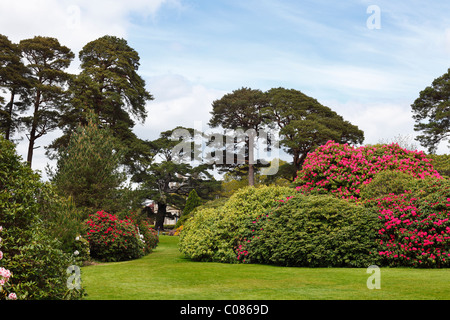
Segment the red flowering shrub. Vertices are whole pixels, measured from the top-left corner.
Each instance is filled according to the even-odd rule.
[[[376,174],[386,170],[397,171],[407,173],[414,177],[422,179],[428,176],[440,177],[439,173],[432,166],[432,160],[427,158],[423,152],[405,150],[399,147],[398,144],[370,146],[364,146],[357,148],[352,147],[346,144],[340,144],[329,140],[325,145],[319,147],[313,152],[308,155],[302,168],[298,173],[298,177],[295,181],[298,190],[303,193],[313,193],[324,194],[331,193],[343,198],[354,199],[358,199],[362,186],[370,183]]]
[[[133,220],[129,219],[120,219],[116,216],[103,211],[99,211],[95,214],[88,215],[90,218],[85,222],[86,232],[85,238],[89,241],[90,249],[90,254],[92,258],[104,261],[121,261],[139,258],[144,255],[144,243],[140,238],[138,229]]]

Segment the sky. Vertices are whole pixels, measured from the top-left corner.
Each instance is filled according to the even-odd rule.
[[[393,139],[399,135],[410,138],[420,150],[424,150],[414,139],[416,134],[410,106],[423,90],[450,68],[450,6],[449,0],[422,1],[351,0],[347,1],[315,0],[306,1],[270,0],[126,0],[1,0],[0,5],[0,32],[14,42],[40,35],[54,37],[67,46],[77,55],[84,45],[104,35],[111,35],[123,38],[140,54],[140,67],[138,72],[146,82],[146,88],[156,99],[147,103],[148,117],[144,123],[137,123],[134,129],[139,138],[151,140],[157,138],[160,132],[180,126],[193,127],[195,123],[208,124],[213,101],[234,90],[244,87],[263,90],[278,87],[299,90],[326,105],[365,132],[365,145]],[[43,171],[48,162],[44,147],[61,133],[53,132],[38,140],[32,168]],[[25,137],[17,146],[18,153],[26,158],[27,142]],[[79,62],[77,57],[67,71],[79,73]],[[448,153],[447,143],[442,143],[437,153]]]

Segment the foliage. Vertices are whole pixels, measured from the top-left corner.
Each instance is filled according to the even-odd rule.
[[[13,292],[12,292],[8,294],[7,287],[8,289],[9,285],[8,281],[12,275],[11,271],[5,268],[1,267],[1,261],[3,258],[3,253],[4,252],[0,251],[0,300],[9,299],[13,300],[17,299],[17,295]],[[3,230],[3,226],[0,226],[0,235]],[[2,246],[1,243],[1,236],[0,238],[0,250]]]
[[[61,242],[50,235],[40,216],[43,204],[49,202],[48,195],[45,191],[46,185],[40,181],[40,177],[27,166],[15,152],[13,144],[0,137],[0,213],[0,224],[3,228],[2,242],[5,247],[4,256],[2,262],[4,267],[10,270],[14,276],[10,280],[10,284],[16,293],[19,299],[62,299],[66,293],[67,266],[74,264],[71,254],[63,252]],[[75,300],[83,295],[83,289],[77,294],[72,296]]]
[[[132,174],[140,167],[141,163],[149,160],[148,145],[136,136],[133,130],[136,120],[144,122],[147,115],[146,103],[154,98],[146,89],[144,79],[138,74],[140,59],[138,52],[129,46],[126,40],[113,36],[103,36],[86,44],[79,53],[81,73],[72,78],[69,89],[70,97],[69,102],[63,113],[59,126],[63,132],[62,136],[52,142],[49,148],[49,155],[63,147],[66,147],[71,135],[79,124],[84,125],[88,123],[90,111],[98,116],[102,126],[111,130],[111,134],[126,147],[122,162]]]
[[[101,128],[96,120],[91,118],[86,126],[81,126],[77,130],[71,137],[68,146],[60,152],[57,161],[57,167],[55,173],[50,172],[51,180],[62,195],[72,198],[76,206],[82,210],[86,210],[95,211],[104,208],[111,211],[115,208],[115,202],[118,197],[118,191],[125,179],[124,173],[120,171],[120,163],[122,155],[120,147],[115,139],[111,135],[109,130],[105,128]]]
[[[91,260],[90,251],[89,241],[82,236],[81,235],[77,235],[72,243],[71,252],[76,264],[76,265],[81,266],[87,263]]]
[[[27,100],[25,89],[29,88],[30,84],[27,78],[29,75],[29,71],[25,66],[21,60],[21,53],[18,45],[13,43],[5,36],[0,34],[0,87],[9,94],[9,99],[4,108],[0,108],[0,131],[5,131],[5,140],[12,140],[13,135],[21,125],[19,114],[25,110],[27,103],[24,102]],[[3,97],[0,97],[0,106],[3,99]],[[16,100],[18,94],[20,97],[19,101]]]
[[[75,251],[75,239],[82,231],[82,222],[85,217],[82,209],[76,207],[75,203],[71,197],[67,198],[58,194],[54,185],[47,184],[45,188],[41,190],[41,198],[40,202],[41,206],[40,211],[40,216],[43,221],[43,223],[51,236],[57,239],[61,242],[61,247],[63,251],[71,253]]]
[[[376,174],[370,183],[361,185],[361,190],[359,195],[361,199],[376,199],[381,198],[390,194],[401,194],[408,190],[416,183],[418,179],[407,173],[397,171],[385,170],[387,171],[382,171]]]
[[[267,96],[260,90],[243,87],[230,93],[225,95],[220,99],[213,101],[212,105],[213,111],[211,112],[212,116],[209,122],[210,127],[220,127],[226,129],[236,130],[240,129],[244,131],[253,130],[258,134],[259,130],[263,128],[265,116],[264,109],[267,105]],[[248,169],[248,185],[255,185],[254,179],[255,167],[258,165],[253,156],[253,149],[249,147],[255,143],[254,138],[250,134],[245,142],[244,149],[237,151],[244,155],[244,162]],[[235,169],[244,165],[238,161],[231,163],[223,159],[215,164],[222,170]],[[224,157],[229,160],[230,154],[233,160],[236,156],[235,151],[225,150]]]
[[[379,259],[376,254],[377,246],[376,239],[379,222],[376,214],[362,206],[328,195],[308,195],[298,194],[283,202],[276,208],[248,221],[248,230],[243,234],[241,242],[237,249],[237,259],[246,262],[281,265],[286,266],[330,267],[366,267],[372,264],[377,264]]]
[[[182,212],[182,214],[179,220],[177,221],[176,226],[177,228],[181,226],[188,218],[192,216],[192,212],[204,202],[202,200],[198,195],[194,188],[189,194],[187,200],[186,199],[186,204]]]
[[[89,218],[85,223],[85,238],[89,241],[91,257],[103,261],[124,261],[139,258],[151,251],[156,245],[157,241],[157,237],[154,231],[152,231],[148,224],[142,223],[140,227],[130,218],[120,219],[115,215],[103,211],[99,211],[95,214],[91,214]]]
[[[133,181],[139,183],[143,198],[154,201],[157,205],[155,228],[163,229],[164,218],[171,215],[166,210],[168,206],[181,210],[186,204],[186,200],[190,192],[194,189],[202,199],[210,199],[212,194],[219,186],[219,182],[214,179],[213,175],[209,171],[212,167],[207,164],[200,164],[196,166],[192,166],[195,147],[193,139],[193,129],[180,127],[175,128],[161,133],[159,138],[150,142],[151,148],[151,152],[154,156],[154,160],[138,174],[133,176]],[[183,137],[176,136],[182,132]]]
[[[175,236],[179,236],[182,231],[183,231],[184,227],[182,224],[180,227],[176,228],[174,235]]]
[[[126,219],[134,221],[138,231],[139,238],[143,241],[144,245],[144,255],[149,253],[158,245],[159,241],[158,233],[149,222],[149,218],[145,217],[142,211],[133,211],[126,214],[125,217]]]
[[[201,205],[202,204],[202,200],[198,195],[195,189],[194,189],[192,190],[191,190],[188,196],[185,207],[184,206],[183,214],[188,214],[197,207]]]
[[[279,129],[280,141],[280,146],[284,147],[287,153],[293,156],[293,164],[297,171],[300,170],[307,155],[317,147],[324,144],[329,140],[333,140],[342,143],[358,144],[363,142],[364,138],[363,131],[356,126],[345,120],[339,115],[328,107],[321,104],[315,99],[306,95],[298,90],[281,88],[272,88],[266,93],[269,99],[268,105],[265,109],[266,120],[270,125],[274,125]]]
[[[268,186],[255,187],[249,186],[238,191],[220,207],[216,208],[213,207],[196,210],[193,218],[189,219],[184,225],[183,231],[180,235],[180,250],[187,256],[195,260],[228,262],[232,263],[236,262],[236,255],[234,249],[237,245],[239,235],[245,231],[245,224],[248,219],[254,218],[262,212],[273,207],[277,203],[277,199],[283,199],[297,192],[293,188],[288,187]]]
[[[68,47],[61,45],[57,39],[49,37],[36,36],[31,39],[20,40],[19,47],[24,57],[30,74],[30,86],[27,91],[28,101],[32,109],[32,115],[28,117],[23,117],[22,120],[29,131],[28,136],[29,144],[27,157],[27,161],[31,167],[36,140],[51,131],[57,128],[65,101],[66,95],[66,87],[70,76],[65,70],[69,67],[74,55]]]
[[[433,80],[432,84],[421,91],[418,97],[411,106],[413,114],[413,117],[416,122],[414,129],[423,133],[416,138],[422,146],[427,148],[430,153],[434,153],[438,147],[439,143],[449,137],[450,128],[450,124],[448,120],[450,113],[449,114],[450,86],[450,67],[447,72],[441,76]]]
[[[439,173],[433,168],[432,161],[422,152],[405,150],[401,148],[396,144],[386,145],[364,146],[356,148],[345,144],[340,144],[329,140],[325,145],[319,147],[314,152],[309,154],[301,171],[298,172],[298,176],[295,182],[299,191],[308,193],[323,194],[331,193],[341,197],[353,199],[358,199],[362,186],[371,182],[375,175],[386,170],[403,172],[420,179],[430,176],[440,177]]]
[[[434,154],[430,154],[429,153],[428,158],[432,159],[432,163],[434,168],[438,171],[441,176],[446,176],[444,177],[450,178],[450,155],[448,154],[438,155]]]

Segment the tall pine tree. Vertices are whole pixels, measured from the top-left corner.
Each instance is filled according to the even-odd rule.
[[[0,86],[7,95],[5,100],[0,96],[0,100],[3,100],[4,106],[1,105],[2,101],[0,101],[0,130],[4,132],[4,136],[6,140],[11,140],[15,132],[20,126],[21,122],[20,121],[19,113],[24,112],[27,106],[27,97],[25,89],[29,88],[30,84],[27,78],[28,76],[28,70],[23,63],[21,59],[22,56],[18,45],[13,43],[5,36],[0,34]]]
[[[20,41],[19,47],[26,62],[26,66],[31,74],[30,79],[31,85],[27,92],[32,114],[28,117],[24,117],[23,120],[28,130],[27,137],[29,141],[27,161],[31,167],[36,141],[40,137],[57,128],[66,96],[66,88],[70,75],[65,71],[69,66],[74,57],[74,55],[68,47],[61,45],[56,38],[37,36],[33,38]]]
[[[148,152],[149,146],[135,135],[132,130],[135,124],[135,120],[143,122],[147,117],[146,103],[154,98],[146,89],[145,81],[137,72],[140,65],[138,52],[129,46],[126,40],[112,36],[104,36],[85,45],[78,55],[81,62],[81,72],[70,83],[71,100],[63,115],[60,127],[64,132],[63,136],[54,141],[49,148],[48,154],[52,156],[53,152],[68,143],[71,133],[79,123],[86,124],[87,120],[86,116],[90,110],[94,111],[103,126],[110,128],[113,135],[128,147],[123,160],[131,172],[137,170],[141,160],[148,160],[150,156]]]

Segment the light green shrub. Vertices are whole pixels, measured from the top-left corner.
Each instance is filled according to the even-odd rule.
[[[247,221],[274,207],[282,200],[296,193],[295,189],[287,187],[275,186],[261,186],[259,187],[247,187],[239,190],[225,202],[223,206],[216,208],[207,208],[196,211],[194,217],[188,220],[184,226],[183,232],[180,235],[180,251],[190,258],[195,260],[227,262],[230,263],[236,262],[236,250],[239,240],[239,236],[245,229],[245,224]]]

